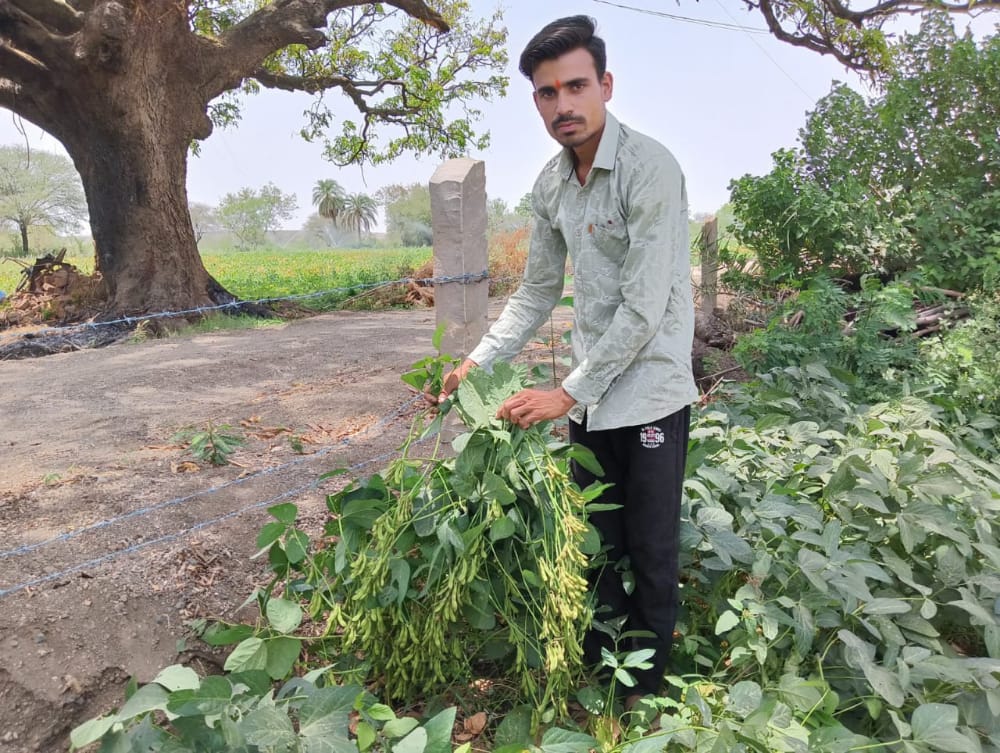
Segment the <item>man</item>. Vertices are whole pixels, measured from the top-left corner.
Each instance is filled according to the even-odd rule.
[[[573,16],[549,23],[528,44],[520,59],[520,71],[533,83],[535,104],[551,136],[565,148],[542,169],[532,192],[535,220],[523,282],[487,335],[462,364],[446,379],[441,400],[451,393],[472,367],[515,357],[561,298],[567,252],[574,268],[573,369],[559,388],[551,390],[527,389],[503,403],[497,416],[523,427],[569,414],[570,439],[591,449],[606,472],[603,481],[613,484],[601,500],[621,507],[590,516],[603,538],[610,564],[627,559],[634,576],[634,592],[627,594],[618,571],[609,565],[591,576],[598,604],[608,607],[612,616],[626,616],[625,631],[651,631],[656,637],[619,645],[619,649],[654,648],[653,668],[637,673],[638,684],[626,705],[644,694],[658,694],[670,651],[678,603],[678,538],[680,502],[687,446],[690,403],[698,397],[691,370],[693,325],[686,195],[683,175],[673,156],[660,144],[619,123],[605,108],[613,89],[613,77],[606,69],[605,46],[589,16]],[[584,644],[588,661],[599,663],[602,646],[612,648],[608,636],[591,629]],[[596,479],[584,469],[574,466],[575,478],[582,488]]]

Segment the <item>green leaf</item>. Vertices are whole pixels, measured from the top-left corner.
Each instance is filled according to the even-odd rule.
[[[377,721],[386,722],[391,721],[397,718],[392,708],[387,705],[379,703],[377,703],[366,709],[366,712],[368,716]]]
[[[155,710],[165,710],[168,698],[168,693],[166,689],[157,683],[150,683],[138,689],[128,700],[119,711],[116,717],[119,721],[127,721],[144,713]]]
[[[874,690],[891,705],[898,708],[904,704],[905,696],[900,681],[897,675],[874,663],[865,663],[862,668],[866,678]]]
[[[491,412],[480,393],[476,388],[476,370],[473,370],[459,385],[457,393],[461,410],[469,428],[473,430],[490,426],[495,414],[496,408]]]
[[[450,707],[435,715],[422,726],[427,736],[425,753],[452,753],[451,739],[456,713],[456,707]]]
[[[761,688],[755,681],[742,681],[733,686],[730,690],[727,700],[727,708],[743,720],[760,707],[763,695]]]
[[[287,527],[284,523],[273,521],[264,525],[259,533],[256,541],[257,549],[261,550],[271,546],[275,542],[283,535]]]
[[[201,636],[201,639],[209,645],[214,646],[230,645],[241,641],[253,635],[254,631],[252,626],[243,624],[235,625],[226,625],[222,623],[214,623],[207,628]]]
[[[890,598],[875,598],[865,604],[862,610],[863,613],[873,615],[904,614],[910,612],[911,608],[910,604],[902,599]]]
[[[262,706],[249,712],[237,722],[237,728],[245,737],[248,744],[254,745],[263,750],[293,750],[299,741],[287,712],[273,707]]]
[[[718,635],[730,631],[740,624],[740,616],[730,610],[726,610],[719,617],[716,622],[714,635]]]
[[[152,681],[171,691],[186,689],[195,689],[199,687],[200,683],[200,679],[195,671],[189,667],[181,665],[172,665],[162,669]]]
[[[591,736],[580,732],[566,730],[558,728],[549,728],[543,735],[540,747],[542,753],[588,753],[592,750],[600,750],[600,744],[598,740]]]
[[[299,529],[293,529],[287,536],[285,544],[285,552],[289,563],[295,564],[305,559],[309,544],[309,539],[307,534],[303,531]]]
[[[252,637],[240,642],[226,660],[224,670],[231,672],[238,672],[252,670],[265,670],[267,666],[267,651],[264,641],[257,637]]]
[[[286,634],[294,632],[299,626],[303,617],[302,611],[298,604],[283,598],[270,598],[267,602],[265,611],[267,618],[272,628],[278,632]]]
[[[89,720],[73,729],[70,733],[70,737],[71,749],[78,749],[88,745],[101,739],[118,721],[116,714]]]
[[[423,728],[418,727],[405,737],[393,745],[393,753],[425,753],[427,748],[428,738],[427,732]]]
[[[523,749],[531,742],[532,708],[526,705],[520,705],[513,708],[501,721],[497,728],[494,742],[497,749],[509,746],[517,746]]]
[[[299,713],[300,732],[304,745],[304,753],[339,753],[350,748],[349,735],[349,715],[352,711],[355,703],[362,691],[358,686],[335,686],[318,689],[303,703]]]
[[[958,708],[950,704],[929,703],[920,705],[912,714],[911,724],[914,741],[923,743],[932,747],[933,749],[950,753],[973,753],[977,750],[969,739],[960,734],[956,728],[958,724]]]
[[[293,503],[282,503],[284,504],[275,505],[268,508],[268,512],[278,521],[286,526],[292,526],[297,516],[297,506]]]
[[[357,744],[360,752],[363,753],[372,747],[376,740],[376,733],[372,725],[365,721],[361,721],[357,723],[356,732]]]
[[[576,695],[577,700],[583,708],[591,714],[598,715],[602,713],[606,704],[605,694],[598,688],[593,686],[586,686],[578,691]]]
[[[402,717],[386,722],[382,729],[382,733],[389,738],[401,738],[408,734],[419,725],[419,721],[412,717]]]
[[[284,678],[291,674],[293,667],[301,652],[301,639],[289,637],[279,637],[266,639],[266,671],[272,679],[279,680]]]
[[[167,710],[171,713],[181,717],[192,716],[207,716],[223,713],[230,704],[233,694],[233,688],[231,682],[224,676],[208,676],[203,679],[199,688],[192,690],[179,690],[171,693],[167,705]]]
[[[493,543],[509,538],[515,534],[516,530],[516,524],[508,517],[505,516],[498,519],[491,524],[489,532],[489,540]]]
[[[567,456],[578,464],[583,468],[598,478],[603,478],[605,472],[594,454],[590,449],[578,444],[574,444],[569,446],[565,452]]]

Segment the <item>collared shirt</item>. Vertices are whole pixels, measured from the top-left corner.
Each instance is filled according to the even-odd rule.
[[[574,324],[572,334],[572,370],[561,386],[577,402],[569,417],[594,431],[644,424],[673,413],[698,398],[690,364],[694,319],[691,287],[686,187],[683,174],[672,154],[658,142],[620,124],[609,112],[593,166],[583,186],[577,180],[571,150],[565,149],[542,169],[533,189],[534,224],[523,282],[469,358],[487,369],[496,360],[508,360],[517,355],[562,297],[567,252],[574,271]]]

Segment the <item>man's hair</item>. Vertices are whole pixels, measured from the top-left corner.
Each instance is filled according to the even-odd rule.
[[[602,78],[606,70],[606,50],[604,40],[595,35],[596,21],[587,15],[576,15],[558,19],[548,24],[531,39],[520,56],[519,70],[527,79],[532,80],[535,69],[543,62],[555,59],[571,51],[582,48],[587,50],[593,58],[598,78]]]

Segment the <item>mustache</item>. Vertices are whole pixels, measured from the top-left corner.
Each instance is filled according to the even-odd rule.
[[[552,128],[556,128],[563,124],[571,123],[584,124],[584,118],[577,116],[558,116],[552,123]]]

